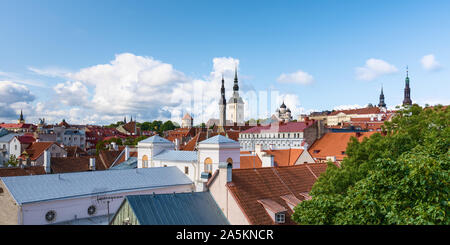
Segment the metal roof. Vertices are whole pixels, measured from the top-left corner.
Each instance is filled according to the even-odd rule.
[[[137,162],[138,162],[136,157],[131,157],[126,161],[122,162],[114,166],[109,168],[109,170],[117,170],[128,169],[132,169],[137,168]]]
[[[10,134],[5,135],[1,137],[0,138],[0,142],[5,143],[9,143],[15,136],[19,136],[19,134],[16,134],[12,133]]]
[[[172,142],[168,140],[157,135],[153,136],[141,141],[138,142],[140,143],[168,143],[173,144]]]
[[[177,193],[167,194],[145,195],[136,195],[126,196],[125,199],[129,204],[133,211],[140,225],[229,225],[228,221],[209,192],[192,192],[190,193]]]
[[[230,143],[238,143],[238,142],[231,139],[227,137],[220,135],[216,135],[216,136],[209,138],[203,141],[199,142],[199,144],[213,144]]]
[[[9,131],[5,129],[0,127],[0,137],[1,137],[8,134],[9,132]]]
[[[153,159],[156,160],[176,161],[180,161],[187,162],[197,161],[198,157],[196,151],[183,151],[169,150],[165,150],[160,153],[154,156]]]
[[[71,173],[59,174],[52,174],[28,176],[4,177],[0,177],[18,204],[69,198],[114,193],[133,190],[154,188],[179,185],[187,185],[192,184],[192,181],[176,167],[158,167],[156,168],[151,168],[129,169],[113,171],[106,170],[104,171],[92,171]]]

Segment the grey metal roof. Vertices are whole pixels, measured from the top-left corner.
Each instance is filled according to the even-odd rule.
[[[177,193],[167,194],[145,195],[136,195],[126,196],[125,199],[129,204],[133,211],[140,225],[229,225],[228,221],[209,192],[192,192],[190,193]]]
[[[10,134],[5,135],[1,137],[0,138],[0,142],[3,143],[9,143],[12,139],[13,138],[16,136],[19,136],[19,134],[12,133]]]
[[[109,170],[117,170],[128,169],[132,169],[137,168],[137,163],[138,161],[136,157],[131,157],[126,161],[122,162],[114,166],[109,168]]]
[[[64,135],[83,135],[84,133],[84,131],[80,130],[66,130],[64,133]]]
[[[156,160],[176,161],[180,161],[187,162],[197,161],[197,152],[195,151],[183,151],[169,150],[165,150],[160,153],[154,156],[153,159]]]
[[[0,178],[4,183],[18,204],[76,197],[96,195],[110,193],[114,193],[133,190],[155,188],[167,186],[182,185],[192,184],[192,181],[176,167],[158,167],[156,168],[151,168],[131,169],[112,171],[107,170],[103,171],[91,171],[60,174],[52,174],[28,176],[4,177]]]
[[[114,214],[110,214],[108,220],[108,215],[97,216],[79,219],[77,219],[66,221],[55,223],[50,224],[52,225],[108,225],[110,219],[111,221],[114,216]]]
[[[229,143],[238,143],[238,142],[231,139],[227,137],[220,135],[216,135],[216,136],[209,138],[203,141],[199,142],[199,144],[212,144]]]
[[[0,137],[1,137],[8,134],[9,132],[9,131],[5,129],[0,127]]]
[[[172,144],[174,143],[170,141],[157,135],[153,136],[141,141],[138,142],[142,143],[168,143]]]

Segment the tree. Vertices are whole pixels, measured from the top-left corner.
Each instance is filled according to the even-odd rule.
[[[17,159],[15,155],[11,154],[9,159],[6,163],[6,166],[11,166],[15,167],[19,164],[19,160]]]
[[[173,122],[169,120],[165,122],[161,125],[160,130],[160,132],[163,133],[163,132],[175,129],[177,127],[172,123]]]
[[[349,143],[346,152],[348,156],[342,161],[340,169],[332,164],[328,165],[327,171],[320,176],[310,192],[312,200],[302,202],[296,207],[292,219],[300,224],[450,224],[448,198],[449,194],[450,134],[449,124],[450,120],[450,110],[441,106],[423,109],[414,104],[411,108],[402,110],[389,122],[385,122],[383,129],[385,136],[377,133],[359,143],[354,137]]]

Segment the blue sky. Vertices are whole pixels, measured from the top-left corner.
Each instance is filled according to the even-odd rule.
[[[25,99],[0,99],[6,109],[0,110],[0,120],[11,121],[22,107],[32,121],[44,116],[50,121],[58,121],[65,117],[77,122],[105,123],[133,114],[144,120],[170,118],[188,111],[202,116],[198,123],[216,115],[213,108],[195,111],[179,101],[173,102],[165,109],[164,96],[158,100],[143,97],[158,97],[158,90],[152,90],[150,94],[138,94],[133,102],[132,92],[141,93],[138,89],[131,89],[127,98],[109,100],[97,92],[105,86],[98,86],[94,78],[104,80],[93,71],[80,76],[82,69],[112,63],[120,54],[129,53],[133,59],[144,57],[172,66],[173,71],[183,74],[156,84],[166,83],[162,95],[174,96],[169,84],[192,83],[196,80],[202,80],[204,85],[214,81],[219,73],[232,69],[232,63],[214,66],[213,58],[230,58],[239,64],[239,72],[243,90],[277,90],[297,114],[315,110],[322,110],[377,103],[381,84],[383,84],[387,104],[392,107],[402,102],[406,64],[409,66],[413,102],[421,104],[449,103],[450,78],[450,1],[360,1],[181,1],[118,1],[106,0],[86,1],[0,0],[0,81],[9,81],[3,87],[4,91],[11,86]],[[365,76],[358,76],[358,71],[371,59],[378,62],[361,72],[370,72]],[[289,75],[300,71],[310,76],[311,80],[306,81]],[[152,85],[158,74],[154,72],[151,79],[140,81]],[[103,109],[98,104],[108,102],[113,110]],[[125,68],[115,67],[111,69],[131,69],[128,62]],[[127,77],[126,73],[115,74],[120,78]],[[88,102],[78,104],[77,98]],[[231,82],[231,72],[225,78]],[[279,79],[283,73],[288,79]],[[61,100],[73,95],[73,99]],[[185,93],[193,93],[192,88]],[[426,62],[421,60],[428,55]]]

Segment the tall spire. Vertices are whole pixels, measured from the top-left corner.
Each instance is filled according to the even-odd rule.
[[[238,91],[239,89],[238,82],[237,69],[237,65],[235,65],[235,73],[234,82],[233,91]]]
[[[219,109],[220,113],[219,117],[219,126],[223,127],[226,123],[226,104],[225,91],[223,73],[222,75],[222,81],[221,92],[221,96],[219,100]]]
[[[132,114],[131,117],[130,122],[132,122],[133,121]]]
[[[383,90],[383,85],[381,88],[381,94],[380,94],[378,107],[383,108],[384,106],[384,108],[386,107],[384,95]]]
[[[21,110],[20,116],[18,122],[19,123],[25,123],[25,121],[23,115],[22,108]]]
[[[412,102],[410,96],[410,83],[408,71],[408,67],[407,65],[406,72],[405,87],[404,91],[404,95],[403,106],[410,105],[412,105]]]
[[[127,123],[126,120],[126,116],[124,116],[124,118],[123,122],[126,124]]]

